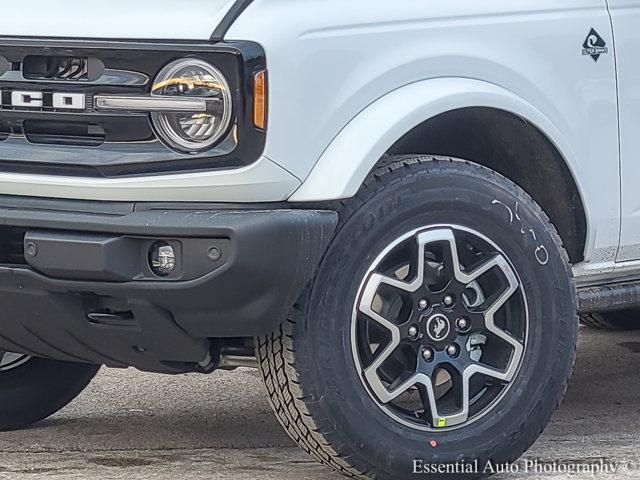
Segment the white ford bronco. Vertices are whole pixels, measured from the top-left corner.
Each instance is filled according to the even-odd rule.
[[[455,0],[181,0],[87,2],[36,0],[3,4],[0,37],[0,352],[0,430],[25,427],[58,411],[84,389],[102,365],[173,374],[259,366],[276,416],[299,446],[332,468],[358,478],[400,478],[461,464],[498,464],[515,460],[533,444],[561,400],[573,365],[579,321],[601,328],[632,328],[640,299],[640,0]]]

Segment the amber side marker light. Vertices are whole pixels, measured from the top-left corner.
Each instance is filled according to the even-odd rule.
[[[266,129],[267,117],[267,74],[266,69],[262,71],[258,72],[254,75],[254,124],[257,128]]]

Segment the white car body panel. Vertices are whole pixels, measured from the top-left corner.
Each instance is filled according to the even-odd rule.
[[[429,118],[460,108],[473,107],[490,107],[500,109],[521,116],[546,133],[556,146],[568,156],[569,165],[577,164],[575,153],[562,134],[548,118],[521,98],[494,84],[466,78],[434,78],[405,86],[390,93],[370,105],[345,127],[332,142],[304,183],[289,200],[294,202],[318,201],[324,198],[339,199],[353,196],[376,163],[402,135]],[[344,174],[345,158],[362,158],[367,160],[356,165],[357,169],[349,176]]]
[[[209,40],[215,28],[221,21],[236,0],[164,0],[146,1],[110,0],[106,2],[91,0],[64,0],[60,1],[40,0],[32,0],[28,2],[4,2],[2,6],[2,21],[0,35],[22,37],[34,36],[39,37],[117,39]]]
[[[618,195],[620,178],[617,157],[618,135],[614,54],[602,55],[598,62],[582,54],[582,46],[592,26],[612,45],[611,23],[604,0],[484,1],[467,0],[454,2],[401,0],[371,4],[371,0],[327,1],[255,0],[227,33],[226,39],[252,38],[263,45],[267,53],[270,76],[270,111],[266,155],[306,182],[290,201],[314,200],[350,197],[378,157],[411,127],[444,110],[468,106],[493,106],[513,111],[539,127],[560,149],[578,183],[588,216],[589,232],[586,257],[593,262],[614,262],[618,243],[620,208]],[[425,92],[416,96],[389,93],[425,80],[440,78],[441,89],[450,77],[452,96],[447,101]],[[456,93],[461,78],[473,79],[495,88],[491,94],[467,95],[464,88]],[[287,15],[297,21],[281,22]]]
[[[616,53],[618,60],[618,78],[620,93],[620,146],[622,181],[622,226],[618,261],[640,260],[640,195],[638,187],[638,179],[640,179],[640,79],[640,4],[640,0],[608,0],[613,22],[616,32]]]

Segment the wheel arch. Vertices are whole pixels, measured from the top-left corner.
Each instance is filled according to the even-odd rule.
[[[413,83],[391,92],[362,110],[332,141],[301,186],[290,198],[289,202],[313,202],[349,198],[355,195],[369,173],[389,159],[388,154],[425,154],[455,156],[482,164],[497,171],[521,186],[545,209],[557,228],[573,263],[580,262],[584,256],[589,224],[582,193],[576,174],[578,163],[576,156],[559,128],[539,110],[522,98],[499,86],[479,80],[460,78],[440,78]],[[530,162],[532,151],[536,161]],[[535,181],[529,177],[536,173]]]

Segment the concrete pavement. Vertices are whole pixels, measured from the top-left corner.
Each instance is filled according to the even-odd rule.
[[[134,371],[103,370],[94,383],[74,403],[52,418],[29,430],[0,434],[0,479],[20,480],[46,478],[67,479],[106,478],[134,480],[139,479],[240,479],[318,480],[341,478],[315,463],[293,445],[271,414],[258,373],[250,370],[204,376],[192,375],[173,377],[145,374]],[[598,478],[640,478],[640,332],[599,332],[583,329],[576,371],[564,404],[541,439],[527,455],[526,460],[538,462],[536,468],[548,473],[523,473],[524,464],[519,464],[520,472],[497,476],[501,480],[513,478],[567,479],[572,478],[594,478],[583,472],[587,467],[596,471],[603,466],[616,467],[616,474],[594,476]],[[571,465],[584,466],[581,474],[558,474],[552,471],[552,464],[557,472]]]

